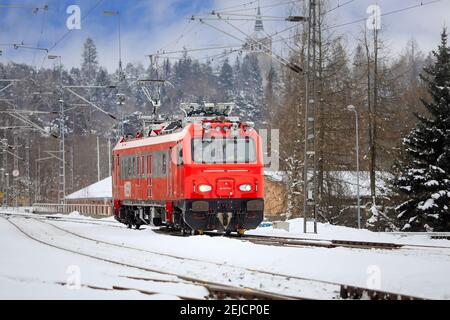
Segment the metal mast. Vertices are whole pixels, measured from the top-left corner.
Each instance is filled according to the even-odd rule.
[[[26,183],[27,197],[27,201],[30,206],[31,204],[31,185],[30,166],[30,134],[28,134],[27,137],[25,144],[25,169]]]
[[[60,203],[64,203],[66,193],[65,189],[66,185],[65,162],[65,123],[64,106],[64,102],[61,98],[59,101],[60,107],[60,131],[59,152],[60,156],[59,167],[59,179],[58,202]]]
[[[312,221],[314,225],[314,233],[317,233],[317,197],[318,193],[317,174],[318,165],[317,152],[316,122],[317,116],[317,94],[316,81],[318,45],[318,13],[316,9],[318,0],[309,0],[308,44],[307,55],[306,84],[305,136],[304,173],[304,233],[308,233],[308,222]]]
[[[18,151],[19,147],[18,142],[18,132],[14,130],[13,135],[13,139],[14,143],[13,147],[14,151],[13,170],[15,170],[12,172],[18,172],[19,168],[19,164],[18,162],[19,158]],[[14,207],[17,207],[18,203],[18,193],[19,195],[18,188],[18,176],[14,176],[13,179],[13,187]]]
[[[8,158],[7,147],[3,145],[2,150],[2,157],[3,155],[2,164],[2,169],[3,169],[1,173],[2,174],[1,187],[1,191],[2,191],[4,195],[3,203],[7,205],[8,207],[8,200],[7,196],[9,191],[8,190],[9,186],[7,182],[9,173],[8,168]],[[4,141],[7,142],[7,129],[6,129],[9,125],[9,119],[6,119],[6,124],[4,132]]]

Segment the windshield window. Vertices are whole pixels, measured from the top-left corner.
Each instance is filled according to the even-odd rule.
[[[252,163],[256,162],[256,148],[255,141],[250,138],[240,138],[236,137],[234,138],[227,138],[197,139],[193,139],[193,162],[198,163],[209,163],[207,164],[216,163]]]

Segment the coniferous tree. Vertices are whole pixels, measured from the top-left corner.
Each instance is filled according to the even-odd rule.
[[[220,71],[219,82],[219,87],[222,92],[224,101],[227,101],[232,98],[233,94],[233,70],[229,62],[228,57],[224,62],[222,66]]]
[[[237,102],[239,115],[243,118],[255,121],[262,121],[261,116],[263,109],[263,101],[264,97],[263,82],[257,56],[253,54],[247,54],[244,59],[241,68],[243,87],[238,97]]]
[[[404,194],[409,198],[397,208],[399,220],[403,223],[403,229],[409,231],[450,231],[450,105],[450,50],[447,40],[447,33],[445,29],[441,37],[441,44],[437,51],[433,52],[435,59],[434,65],[424,68],[425,74],[422,78],[426,83],[432,102],[422,101],[430,116],[417,115],[419,123],[416,127],[403,142],[406,156],[400,166],[399,175],[393,184]]]
[[[96,78],[96,74],[98,70],[99,65],[98,60],[98,56],[96,46],[94,42],[91,38],[87,38],[84,45],[82,56],[82,60],[81,71],[85,81],[88,83],[92,83]]]

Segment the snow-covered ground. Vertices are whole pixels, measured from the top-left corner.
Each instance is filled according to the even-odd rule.
[[[302,238],[326,240],[339,240],[362,241],[380,243],[392,243],[406,245],[443,246],[450,247],[450,241],[446,240],[432,240],[430,236],[425,234],[416,235],[416,234],[409,235],[405,234],[389,233],[384,232],[380,233],[367,230],[360,230],[352,228],[339,226],[335,226],[328,224],[318,224],[318,234],[308,234],[306,235],[303,233],[304,223],[303,219],[295,219],[290,221],[289,222],[289,231],[277,229],[275,229],[271,226],[247,232],[248,234],[272,236]],[[313,230],[313,223],[308,221],[308,229],[309,231]]]
[[[169,271],[180,276],[186,276],[238,286],[242,286],[278,293],[327,299],[335,298],[333,289],[326,284],[308,283],[297,278],[313,279],[365,287],[374,287],[381,290],[435,299],[450,299],[450,249],[426,249],[414,248],[395,250],[365,250],[342,248],[329,249],[312,247],[294,248],[259,245],[230,238],[199,236],[186,238],[163,235],[149,228],[140,231],[130,230],[115,224],[111,218],[94,221],[103,223],[92,224],[67,221],[40,221],[13,217],[9,218],[37,238],[74,251],[150,269],[154,271]],[[207,294],[206,288],[188,283],[181,283],[178,277],[118,265],[83,256],[41,244],[26,237],[5,219],[0,216],[0,298],[75,299],[79,298],[130,299],[170,299],[180,297],[204,298]],[[450,247],[450,241],[429,239],[423,236],[405,237],[375,233],[319,224],[319,235],[307,235],[312,238],[358,240],[418,244]],[[251,233],[287,236],[306,236],[300,234],[301,220],[293,220],[289,232],[263,227]],[[80,238],[53,227],[49,223],[84,237],[145,250],[145,252],[116,247]],[[73,289],[64,284],[70,283],[79,276],[81,287]],[[273,276],[258,271],[271,272],[292,277],[292,279]],[[95,220],[71,213],[70,218],[83,219],[87,222]],[[111,289],[118,286],[138,289],[125,291]],[[131,278],[153,279],[148,281],[136,280]],[[142,291],[155,293],[151,295],[143,295]]]

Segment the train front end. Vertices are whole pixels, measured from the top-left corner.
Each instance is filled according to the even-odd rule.
[[[242,234],[246,231],[257,228],[264,219],[264,188],[262,142],[252,123],[238,123],[226,121],[213,120],[191,125],[190,133],[186,139],[185,146],[186,157],[184,186],[185,196],[176,206],[182,209],[184,222],[193,230],[221,230],[227,233],[236,232]]]

